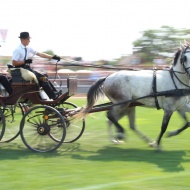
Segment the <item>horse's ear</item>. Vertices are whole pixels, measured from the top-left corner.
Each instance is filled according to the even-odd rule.
[[[182,51],[186,50],[185,49],[184,45],[180,42],[180,46]]]
[[[187,47],[188,46],[190,45],[184,38],[184,43]]]

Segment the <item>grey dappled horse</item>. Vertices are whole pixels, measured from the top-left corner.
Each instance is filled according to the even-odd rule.
[[[169,96],[162,95],[157,97],[156,93],[164,92],[173,91],[181,89],[190,89],[190,46],[187,44],[181,45],[181,49],[176,52],[172,65],[169,69],[157,70],[123,71],[119,71],[112,74],[107,77],[101,78],[94,83],[89,90],[87,96],[87,105],[83,112],[86,115],[92,108],[101,94],[105,94],[110,101],[118,106],[114,106],[107,112],[107,116],[110,122],[110,124],[114,124],[118,133],[115,141],[124,139],[124,129],[117,121],[127,114],[129,120],[130,128],[139,135],[139,136],[147,141],[151,140],[145,135],[136,127],[135,122],[135,111],[136,107],[130,107],[130,100],[134,100],[139,103],[146,107],[156,107],[164,110],[164,114],[161,127],[161,130],[156,141],[150,143],[159,150],[160,146],[161,139],[167,128],[170,119],[174,111],[179,111],[185,119],[185,108],[189,101],[189,96],[185,95],[180,95],[174,96],[170,94]],[[181,131],[174,131],[169,133],[169,137],[175,135],[187,128],[187,126],[180,129]],[[121,102],[125,102],[126,103],[117,104]]]

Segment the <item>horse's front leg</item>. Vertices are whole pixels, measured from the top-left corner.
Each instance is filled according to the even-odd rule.
[[[180,115],[185,121],[186,122],[184,126],[179,129],[172,131],[168,132],[167,137],[171,137],[177,135],[186,129],[190,126],[190,122],[188,122],[188,119],[186,115],[184,110],[178,110],[178,112]]]
[[[162,122],[161,130],[159,135],[156,141],[155,141],[149,144],[152,146],[156,148],[158,149],[156,150],[161,150],[160,145],[162,137],[166,130],[171,117],[173,113],[172,111],[164,111],[164,116]]]

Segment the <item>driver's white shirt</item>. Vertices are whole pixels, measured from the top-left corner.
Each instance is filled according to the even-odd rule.
[[[25,57],[25,46],[22,44],[20,44],[14,51],[13,53],[12,60],[19,61],[23,61]],[[37,54],[37,51],[36,51],[31,48],[27,46],[27,48],[26,46],[27,52],[26,58],[27,60],[29,56],[33,56],[32,57]]]

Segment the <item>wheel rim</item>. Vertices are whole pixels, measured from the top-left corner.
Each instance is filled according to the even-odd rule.
[[[22,112],[20,108],[18,107],[16,107],[16,110],[14,105],[8,105],[4,107],[3,106],[2,111],[3,112],[5,119],[5,131],[3,137],[2,136],[1,142],[9,142],[15,139],[19,136],[20,132],[19,125],[19,121],[20,121],[22,116]]]
[[[1,140],[4,134],[5,130],[5,120],[4,115],[1,109],[0,110],[0,140]]]
[[[79,139],[82,135],[84,131],[85,127],[85,120],[78,120],[71,116],[70,116],[64,112],[65,111],[70,109],[74,109],[78,107],[74,104],[69,102],[63,102],[62,105],[61,103],[57,109],[60,110],[62,109],[63,111],[61,112],[63,112],[62,115],[64,116],[67,132],[67,134],[65,138],[64,143],[70,143],[75,141]]]
[[[36,106],[29,110],[24,116],[21,122],[21,138],[26,146],[30,149],[34,151],[41,152],[46,152],[53,151],[60,147],[65,138],[66,134],[66,130],[64,120],[60,113],[58,111],[51,107],[47,106]]]

